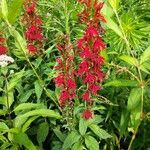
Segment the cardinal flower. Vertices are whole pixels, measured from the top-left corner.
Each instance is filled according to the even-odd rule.
[[[86,119],[87,120],[92,119],[93,118],[93,114],[92,114],[91,110],[87,110],[89,109],[85,110],[84,111],[82,114],[82,118]]]

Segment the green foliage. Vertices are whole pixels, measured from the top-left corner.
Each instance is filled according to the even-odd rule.
[[[94,97],[93,106],[93,118],[87,121],[81,117],[81,113],[85,107],[80,102],[80,95],[84,87],[80,85],[80,81],[76,78],[78,90],[74,105],[74,109],[71,117],[62,118],[63,113],[71,113],[72,109],[60,108],[58,102],[60,91],[54,84],[54,79],[56,76],[56,72],[54,68],[56,64],[55,60],[58,55],[56,47],[56,43],[62,34],[68,34],[68,35],[76,53],[76,42],[84,33],[84,27],[79,24],[78,15],[83,8],[76,0],[38,0],[38,12],[42,17],[43,23],[44,47],[41,54],[37,56],[29,56],[27,49],[27,44],[24,35],[24,29],[19,21],[23,12],[23,0],[0,0],[0,32],[5,34],[7,41],[7,46],[9,47],[8,54],[15,59],[15,62],[4,68],[0,67],[0,150],[18,150],[22,149],[37,150],[51,149],[54,150],[74,150],[125,149],[132,150],[142,149],[147,150],[150,146],[149,142],[150,132],[150,114],[150,54],[149,37],[150,33],[149,20],[149,5],[148,1],[142,0],[106,0],[102,12],[106,19],[106,24],[102,25],[107,33],[103,36],[107,45],[107,50],[100,53],[106,59],[102,69],[105,71],[105,81],[101,84],[102,90]],[[75,59],[75,69],[79,59],[76,54]]]

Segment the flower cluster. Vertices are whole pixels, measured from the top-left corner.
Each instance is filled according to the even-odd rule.
[[[7,54],[3,54],[1,55],[0,56],[0,66],[3,67],[7,66],[9,64],[14,62],[14,59],[12,57],[5,55]]]
[[[5,45],[6,39],[4,38],[2,33],[0,33],[0,55],[3,55],[7,53],[7,47]]]
[[[26,39],[28,44],[27,47],[28,50],[30,54],[35,54],[39,53],[39,50],[43,47],[43,43],[42,41],[43,37],[41,25],[42,25],[42,21],[40,16],[37,14],[36,1],[37,0],[25,0],[24,5],[25,12],[22,19],[22,23],[23,23],[26,29],[25,36]]]
[[[74,79],[74,74],[73,63],[74,55],[72,50],[72,46],[70,42],[69,41],[69,37],[65,35],[64,34],[62,40],[64,41],[57,44],[57,48],[59,51],[60,55],[61,56],[56,59],[57,63],[57,67],[56,65],[55,68],[58,72],[58,76],[55,78],[55,82],[57,86],[61,88],[61,93],[59,98],[59,102],[60,106],[64,106],[68,103],[70,104],[75,97],[76,95],[76,83]]]
[[[79,14],[80,19],[81,23],[86,23],[86,30],[82,38],[77,41],[77,48],[79,52],[81,60],[79,67],[77,71],[77,76],[79,76],[82,80],[86,87],[85,91],[83,92],[81,96],[83,101],[85,101],[87,105],[86,109],[83,113],[82,117],[86,119],[92,118],[91,105],[92,107],[92,97],[98,93],[101,89],[100,85],[103,80],[104,75],[102,71],[101,66],[104,62],[104,57],[100,56],[100,52],[106,48],[106,46],[101,36],[100,37],[100,33],[104,31],[100,24],[100,21],[105,22],[105,20],[100,11],[103,7],[103,3],[102,2],[98,2],[98,0],[80,0],[78,1],[84,4],[84,8],[83,12]]]
[[[14,59],[13,58],[6,55],[7,53],[6,39],[4,37],[2,33],[0,33],[0,66],[3,67],[7,66],[9,63],[13,63],[14,61]]]

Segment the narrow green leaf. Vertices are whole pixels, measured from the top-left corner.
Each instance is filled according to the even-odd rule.
[[[120,0],[108,0],[109,3],[113,9],[117,10],[118,9]]]
[[[8,17],[8,12],[7,1],[5,0],[1,0],[1,10],[3,18],[7,21]]]
[[[6,132],[4,131],[9,129],[7,125],[3,122],[0,122],[0,132]]]
[[[14,74],[10,80],[8,84],[8,91],[12,90],[21,80],[21,79],[24,75],[25,71],[23,70],[22,70],[19,72]]]
[[[92,124],[89,126],[90,128],[99,138],[104,139],[111,138],[112,136],[104,130],[98,127],[100,126],[93,124]]]
[[[15,123],[14,121],[15,127],[16,127],[20,128],[27,120],[29,117],[36,116],[48,117],[56,119],[60,119],[62,117],[58,114],[60,113],[55,112],[55,111],[47,109],[36,109],[38,110],[33,110],[26,113],[22,115],[20,115],[15,118]]]
[[[70,147],[80,139],[80,135],[75,131],[72,131],[67,137],[64,142],[62,149],[63,150],[68,150],[70,148],[72,148]]]
[[[40,146],[42,147],[42,143],[45,141],[47,136],[49,132],[49,124],[46,122],[42,122],[44,123],[39,124],[37,132],[37,140]]]
[[[32,142],[25,133],[20,132],[16,134],[13,134],[13,141],[19,144],[19,145],[23,145],[24,146],[29,150],[37,150],[33,143]]]
[[[36,80],[34,84],[35,88],[35,92],[37,97],[37,101],[39,102],[39,100],[41,97],[43,91],[43,87],[41,85],[38,80],[37,81]]]
[[[27,101],[31,96],[34,92],[34,90],[32,89],[30,90],[28,90],[24,92],[20,95],[19,101],[22,103],[27,102]]]
[[[22,127],[22,132],[26,132],[28,129],[31,123],[39,117],[40,116],[35,116],[31,117],[26,121]]]
[[[139,66],[139,63],[137,59],[127,55],[124,55],[119,58],[124,61],[133,66],[139,67],[137,66]]]
[[[133,80],[132,80],[118,79],[116,80],[114,80],[106,83],[102,86],[107,87],[111,86],[118,87],[125,87],[123,86],[127,87],[125,86],[130,87],[137,87],[138,86],[138,82]]]
[[[62,133],[59,129],[57,129],[57,128],[53,130],[55,134],[59,139],[62,143],[63,141],[64,143],[66,135]]]
[[[106,23],[107,27],[111,29],[112,30],[123,39],[124,39],[124,37],[120,28],[117,24],[117,23],[114,22],[111,18],[106,16],[106,20],[107,22]]]
[[[141,115],[141,100],[142,92],[141,88],[135,88],[131,90],[128,100],[128,103],[127,108],[130,113],[130,117],[131,125],[135,130],[139,124],[141,120],[140,121]]]
[[[141,92],[141,88],[135,88],[131,90],[128,100],[128,104],[127,107],[129,111],[133,110],[140,104]]]
[[[150,61],[150,45],[143,53],[141,56],[140,60],[140,64],[141,64],[147,61]]]
[[[119,127],[120,131],[121,136],[125,135],[127,131],[128,125],[130,118],[130,117],[129,113],[126,109],[122,111],[121,115],[120,124],[120,129]]]
[[[24,0],[13,0],[11,3],[10,8],[9,6],[8,19],[10,24],[11,22],[11,24],[15,22],[17,18],[21,13],[21,11],[23,3]]]
[[[82,136],[85,135],[85,134],[87,130],[87,121],[81,117],[79,123],[79,131]]]
[[[41,104],[31,103],[23,103],[19,105],[14,109],[15,114],[16,113],[20,111],[28,110],[35,109],[44,108],[45,106]]]
[[[87,135],[85,138],[85,143],[88,149],[89,150],[99,150],[99,144],[96,140],[96,139],[91,136]]]
[[[83,150],[83,146],[81,141],[77,141],[73,146],[71,150]]]

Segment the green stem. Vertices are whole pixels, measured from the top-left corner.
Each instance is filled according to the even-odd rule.
[[[12,124],[11,119],[11,113],[9,101],[8,90],[8,83],[7,76],[5,76],[5,80],[6,88],[6,93],[5,91],[6,95],[6,100],[8,113],[8,118],[10,125]]]

